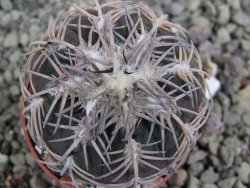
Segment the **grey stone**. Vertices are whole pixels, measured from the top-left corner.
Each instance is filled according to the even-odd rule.
[[[193,151],[190,155],[188,160],[188,164],[192,164],[196,162],[200,161],[206,158],[207,157],[207,153],[201,150],[197,150],[199,151]]]
[[[34,158],[32,154],[30,153],[26,153],[25,157],[28,165],[32,167],[36,164],[34,163],[36,163]]]
[[[219,177],[220,176],[216,173],[214,171],[212,168],[207,169],[209,170],[204,171],[201,175],[201,176],[200,180],[204,183],[214,183],[218,181]]]
[[[189,35],[192,41],[197,44],[198,43],[204,42],[205,41],[210,37],[212,32],[211,29],[211,28],[204,26],[197,25],[192,27],[189,30]]]
[[[16,32],[13,32],[9,34],[5,37],[4,43],[4,47],[9,48],[7,47],[12,47],[14,48],[18,46],[18,36]]]
[[[216,188],[218,187],[214,184],[203,184],[203,186],[201,187],[206,188]]]
[[[1,0],[1,3],[0,1],[2,9],[8,11],[12,10],[13,6],[10,0]]]
[[[234,186],[233,188],[247,188],[242,182],[238,181],[237,181]]]
[[[221,121],[221,117],[215,113],[211,113],[210,116],[207,121],[205,125],[204,126],[204,133],[207,133],[212,134],[219,130],[220,130],[223,125],[223,123]],[[209,144],[214,144],[212,143],[216,144],[217,143],[213,141],[209,141],[208,145]],[[216,150],[215,145],[211,145],[211,148],[209,149],[214,149],[215,148]],[[217,151],[213,150],[212,151],[212,153]]]
[[[33,176],[29,181],[31,188],[47,188],[48,186],[42,179],[37,176]]]
[[[241,6],[242,10],[244,10],[248,15],[250,11],[250,1],[248,0],[241,0]]]
[[[11,71],[7,70],[4,72],[4,78],[6,82],[11,83],[13,79],[13,75],[12,75]]]
[[[169,180],[172,181],[173,185],[183,186],[186,182],[188,177],[187,171],[183,169],[179,169],[175,175]]]
[[[14,135],[14,131],[12,130],[7,131],[9,132],[5,132],[5,140],[9,142],[13,140]],[[5,115],[7,116],[3,118],[7,118],[5,119],[7,120],[11,118],[11,114],[9,113]]]
[[[26,161],[25,157],[23,153],[20,153],[16,154],[12,154],[10,157],[11,162],[16,165],[23,165],[27,162]]]
[[[16,64],[19,60],[20,62],[21,52],[18,50],[17,50],[12,54],[11,55],[9,58],[9,60],[12,64]]]
[[[171,14],[172,15],[176,16],[179,15],[184,11],[186,4],[184,0],[180,0],[173,2],[169,5],[166,7],[167,12]]]
[[[217,142],[209,142],[208,146],[209,150],[212,154],[217,155],[218,147],[219,147],[219,143]]]
[[[250,107],[249,109],[250,103],[250,86],[246,86],[246,87],[240,90],[239,91],[236,95],[233,96],[233,100],[236,105],[238,112],[241,113],[246,112],[250,112]]]
[[[240,180],[244,183],[249,183],[250,175],[250,165],[248,163],[244,162],[240,165],[241,166],[237,168],[237,172]]]
[[[227,178],[218,182],[218,184],[219,188],[232,188],[235,182],[236,182],[236,178],[234,177],[229,177],[231,178]]]
[[[26,33],[22,33],[20,37],[20,41],[21,45],[26,46],[29,42],[29,35]]]
[[[190,177],[187,188],[200,188],[201,186],[201,182],[195,177]]]
[[[9,90],[11,94],[11,95],[15,96],[19,96],[20,95],[20,91],[18,86],[16,85],[12,85],[12,87],[11,85]]]
[[[188,7],[187,7],[189,11],[193,11],[194,12],[200,7],[201,3],[201,1],[199,0],[189,0],[188,3]]]
[[[242,26],[249,26],[250,24],[250,16],[243,12],[243,11],[239,11],[233,15],[233,21],[238,24]]]
[[[226,147],[235,149],[240,148],[241,148],[242,144],[239,139],[236,135],[231,136],[226,138],[225,137],[223,142]]]
[[[218,167],[222,164],[221,163],[218,158],[217,156],[213,155],[209,155],[209,158],[211,162],[213,167]]]
[[[240,9],[240,0],[227,0],[228,3],[232,8],[237,10]]]
[[[0,75],[0,86],[3,86],[4,80],[4,79],[3,75]]]
[[[215,2],[207,1],[206,0],[204,4],[207,10],[206,10],[209,16],[216,16],[217,13],[216,4]]]
[[[250,41],[248,40],[241,40],[241,45],[244,50],[249,51],[250,51]]]
[[[5,27],[11,23],[12,19],[12,17],[11,13],[7,13],[5,14],[1,17],[0,18],[0,26]]]
[[[20,148],[20,144],[15,140],[14,139],[11,143],[12,148],[15,149],[19,149]]]
[[[223,28],[220,28],[217,32],[216,42],[220,44],[224,44],[225,43],[230,42],[231,39],[230,34],[226,28],[222,27]]]
[[[244,113],[242,117],[243,120],[246,125],[250,126],[250,112],[246,112],[248,113]]]
[[[0,172],[4,172],[7,165],[7,163],[9,159],[7,155],[0,153]]]
[[[203,42],[202,42],[199,47],[199,49],[200,53],[204,53],[204,54],[208,53],[212,56],[216,56],[220,55],[222,50],[221,49],[221,45],[219,44],[211,43],[211,42],[207,40]]]
[[[232,166],[234,161],[234,153],[233,149],[223,146],[221,146],[218,151],[218,154],[221,160],[224,164],[223,167],[226,169]]]
[[[23,165],[15,165],[13,169],[13,172],[19,174],[21,176],[25,175],[25,174],[27,171],[27,166]]]
[[[3,44],[3,40],[4,42],[3,36],[0,36],[0,46],[4,45]]]
[[[226,26],[226,28],[230,34],[231,33],[233,32],[237,29],[237,25],[233,23],[228,23]]]
[[[219,10],[218,21],[220,24],[224,24],[228,22],[230,18],[230,10],[229,5],[225,4],[223,4],[219,6],[218,9]]]
[[[192,175],[196,176],[200,174],[204,169],[204,167],[203,163],[199,162],[197,162],[192,164],[191,163],[189,170],[192,174]]]
[[[225,114],[224,118],[225,118],[224,120],[227,125],[232,126],[233,126],[241,120],[241,118],[239,114],[237,113],[239,112],[229,111]]]
[[[206,17],[200,16],[196,16],[198,17],[193,17],[192,20],[192,22],[194,25],[206,27],[210,27],[211,25],[210,21]]]
[[[12,19],[15,21],[19,20],[19,19],[21,16],[21,12],[16,10],[12,10],[14,11],[11,11]]]
[[[36,24],[32,25],[29,29],[29,35],[30,41],[34,41],[38,39],[40,32],[41,34],[41,28],[37,25]]]

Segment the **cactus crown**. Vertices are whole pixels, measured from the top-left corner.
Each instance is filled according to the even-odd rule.
[[[167,21],[165,16],[158,17],[147,5],[141,2],[137,3],[130,1],[118,1],[101,5],[96,1],[96,7],[78,7],[72,4],[72,9],[60,15],[55,21],[50,23],[44,39],[33,43],[36,47],[30,53],[26,68],[22,70],[21,81],[21,88],[24,100],[24,114],[28,120],[27,128],[36,146],[40,148],[41,162],[46,164],[49,169],[59,176],[70,176],[72,182],[77,188],[85,182],[106,187],[128,187],[148,184],[162,176],[171,174],[183,164],[191,148],[198,138],[200,129],[207,119],[210,109],[210,103],[205,97],[204,73],[199,55],[195,47],[187,38],[182,28]]]

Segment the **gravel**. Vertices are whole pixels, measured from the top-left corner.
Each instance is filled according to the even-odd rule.
[[[244,183],[249,183],[250,181],[250,165],[248,163],[244,162],[242,162],[242,164],[237,168],[237,172],[239,176],[239,180],[240,180]]]
[[[0,153],[0,172],[4,172],[5,169],[7,165],[7,163],[9,159],[7,155]]]
[[[250,24],[250,16],[244,12],[242,11],[238,11],[240,12],[235,13],[232,18],[234,22],[242,26],[249,26]]]
[[[16,32],[12,32],[12,33],[6,35],[8,36],[5,36],[4,43],[4,45],[3,46],[7,48],[10,47],[16,48],[18,44],[18,36]]]
[[[227,178],[222,180],[218,182],[218,187],[221,188],[232,188],[235,182],[236,182],[236,178],[234,177],[230,177],[232,178]]]
[[[10,0],[1,0],[1,6],[3,10],[8,11],[12,10],[13,6]]]
[[[232,8],[236,10],[240,9],[240,2],[242,1],[236,0],[227,0],[227,2]]]
[[[219,177],[219,175],[215,172],[214,171],[212,168],[208,168],[210,169],[204,171],[201,175],[201,176],[200,180],[204,183],[214,183],[218,181]]]
[[[250,78],[250,0],[216,0],[211,1],[191,0],[155,0],[150,2],[150,7],[157,8],[157,14],[167,14],[169,20],[177,23],[184,27],[200,52],[203,62],[214,62],[218,69],[216,77],[221,83],[221,90],[214,96],[214,105],[211,116],[199,141],[192,151],[184,166],[172,178],[164,187],[171,188],[250,188]],[[49,19],[54,17],[70,6],[64,4],[67,0],[58,1],[52,0],[0,0],[0,128],[0,187],[12,188],[58,188],[38,166],[28,149],[23,137],[20,121],[19,98],[20,94],[19,83],[19,69],[23,67],[27,57],[21,55],[31,50],[28,43],[41,39],[42,35],[46,30]],[[69,2],[80,4],[93,4],[93,0],[73,0]],[[102,2],[106,0],[98,0]]]
[[[191,153],[189,157],[188,164],[192,164],[199,161],[203,160],[207,155],[208,154],[204,151],[200,150],[196,151],[195,151]]]
[[[226,28],[222,27],[223,28],[218,29],[216,38],[215,42],[219,43],[220,44],[224,44],[228,42],[230,42],[231,39],[230,34]]]
[[[224,24],[228,22],[230,18],[230,9],[229,5],[225,4],[223,4],[219,6],[218,9],[218,13],[219,11],[218,16],[218,21],[220,24]]]

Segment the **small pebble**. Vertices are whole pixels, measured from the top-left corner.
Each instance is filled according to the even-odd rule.
[[[189,0],[188,3],[188,7],[187,7],[189,11],[195,12],[200,6],[201,5],[201,1],[199,0]]]
[[[232,8],[236,10],[240,9],[240,0],[227,0],[228,3]]]
[[[234,183],[236,182],[236,178],[234,177],[229,177],[231,178],[227,178],[223,180],[220,180],[218,183],[219,188],[233,188]]]
[[[11,162],[16,165],[23,165],[27,162],[26,161],[25,157],[23,153],[19,153],[15,154],[12,154],[10,157]]]
[[[37,176],[33,176],[30,180],[29,182],[31,187],[32,188],[47,188],[48,186],[42,179]]]
[[[234,22],[242,26],[249,26],[250,24],[250,16],[242,11],[239,11],[232,16],[234,17],[232,17]]]
[[[220,28],[217,32],[216,42],[220,44],[224,44],[225,43],[230,42],[231,39],[230,34],[226,28]]]
[[[4,172],[5,169],[7,165],[8,160],[9,160],[7,155],[0,153],[0,172]]]
[[[8,11],[12,10],[13,6],[10,0],[1,0],[1,3],[0,1],[2,9],[6,11]]]
[[[214,183],[218,181],[219,179],[219,175],[217,173],[216,174],[212,168],[207,169],[209,170],[204,171],[201,175],[201,176],[200,180],[204,183]]]
[[[21,16],[21,12],[16,10],[14,10],[10,13],[12,14],[12,19],[15,21],[19,20],[19,19]]]
[[[0,16],[0,26],[4,28],[5,27],[9,25],[11,23],[12,19],[12,15],[9,13],[4,14],[1,18]]]
[[[218,150],[218,154],[220,157],[220,158],[224,164],[223,167],[225,168],[229,168],[233,165],[234,159],[234,152],[233,150],[229,148],[224,146],[220,146]]]
[[[15,96],[19,96],[20,94],[20,90],[18,86],[17,85],[13,85],[10,87],[10,91],[11,95]]]
[[[198,178],[197,180],[197,178],[192,176],[189,180],[187,188],[200,188],[201,186],[201,182],[200,182]]]
[[[18,46],[18,38],[17,33],[13,31],[12,33],[8,34],[7,35],[5,38],[4,43],[4,47],[9,48],[9,47],[13,47],[14,48]]]
[[[34,167],[35,163],[36,163],[34,158],[32,154],[30,153],[26,153],[25,157],[26,157],[27,164],[31,167]]]
[[[245,112],[247,113],[244,113],[242,118],[245,124],[249,126],[250,126],[250,112]]]
[[[179,15],[184,11],[186,4],[184,0],[180,0],[173,2],[169,5],[171,6],[167,6],[166,9],[170,14],[175,16]]]
[[[198,162],[191,164],[189,169],[192,174],[192,175],[196,176],[200,174],[202,171],[203,173],[204,167],[204,166],[202,162]]]
[[[210,20],[208,18],[201,16],[197,16],[199,17],[194,17],[192,20],[192,24],[194,25],[201,26],[209,28],[211,25]]]
[[[196,162],[200,161],[206,158],[207,157],[207,153],[201,150],[197,150],[199,151],[193,151],[190,155],[188,160],[188,164],[192,164]]]
[[[234,186],[234,188],[247,188],[242,182],[238,181],[237,182]]]
[[[223,4],[218,7],[219,12],[218,21],[220,24],[224,24],[228,22],[230,18],[230,8],[227,4]]]
[[[250,51],[250,41],[248,40],[243,40],[241,41],[241,45],[243,49],[243,50]]]
[[[21,45],[26,46],[29,42],[29,35],[26,33],[22,33],[20,37],[20,41]]]
[[[250,181],[250,165],[248,163],[244,162],[240,165],[241,166],[237,168],[237,172],[240,180],[244,183],[249,183]]]
[[[218,187],[214,184],[203,184],[202,188],[216,188]]]
[[[171,178],[173,178],[172,181],[174,181],[174,185],[182,186],[186,183],[188,176],[187,172],[185,172],[187,171],[183,169],[179,169],[176,174]]]
[[[8,70],[4,72],[4,77],[6,82],[11,83],[13,79],[13,75],[12,75],[11,71]]]
[[[196,25],[196,26],[191,27],[189,30],[189,35],[193,42],[197,44],[197,43],[201,43],[205,41],[211,36],[211,32],[212,32],[210,28],[205,26]]]
[[[21,52],[18,50],[17,50],[12,54],[11,55],[9,58],[9,61],[13,64],[15,64],[19,61],[21,56]]]

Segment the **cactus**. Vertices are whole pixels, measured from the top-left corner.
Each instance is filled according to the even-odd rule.
[[[21,88],[23,100],[23,113],[27,120],[27,129],[41,158],[39,162],[44,164],[58,177],[70,177],[69,183],[76,187],[80,187],[86,183],[98,186],[113,187],[135,187],[148,185],[164,176],[173,174],[185,161],[191,149],[201,134],[200,130],[206,121],[211,110],[211,101],[205,98],[206,85],[204,79],[208,75],[202,69],[202,63],[198,52],[192,42],[187,38],[185,29],[166,20],[166,16],[157,16],[144,2],[122,1],[117,1],[101,5],[96,1],[96,7],[79,7],[72,5],[70,10],[59,15],[55,21],[49,23],[48,29],[43,39],[32,43],[34,47],[30,53],[25,68],[20,72]]]

